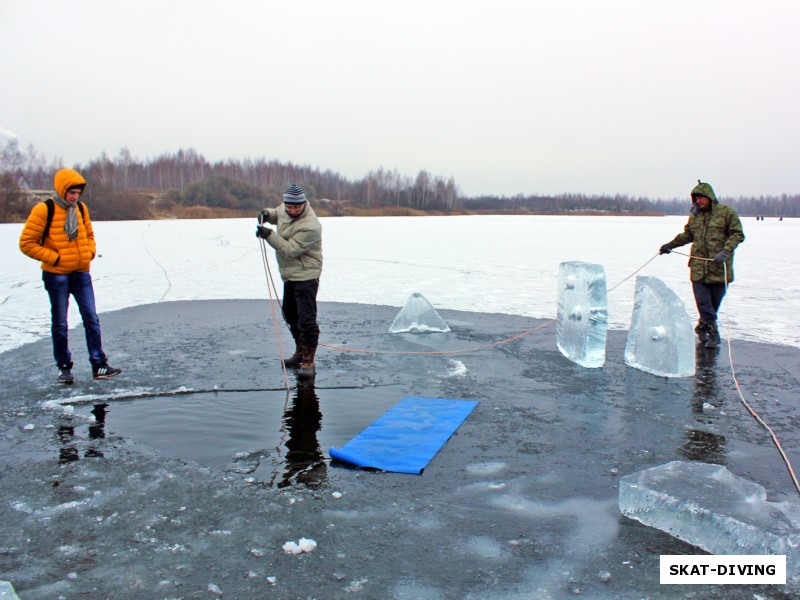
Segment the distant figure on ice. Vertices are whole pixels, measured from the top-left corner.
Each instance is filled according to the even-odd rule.
[[[694,295],[700,318],[695,330],[701,343],[707,348],[716,348],[721,344],[717,324],[717,314],[726,290],[726,285],[734,281],[733,264],[733,254],[735,249],[745,238],[739,217],[733,209],[718,202],[711,184],[698,181],[691,193],[692,203],[690,216],[684,230],[671,241],[660,247],[660,254],[668,254],[674,249],[691,242],[689,266]]]
[[[322,227],[315,213],[309,204],[302,187],[291,183],[284,191],[282,205],[273,209],[266,208],[260,212],[256,235],[266,241],[275,251],[280,273],[284,286],[282,310],[296,345],[295,353],[283,363],[288,368],[299,368],[298,377],[304,380],[313,377],[316,373],[314,360],[319,338],[319,327],[317,321],[317,295],[322,267]],[[277,225],[275,231],[268,225]]]
[[[55,361],[60,372],[58,381],[67,384],[74,383],[72,356],[68,344],[68,308],[70,294],[75,298],[81,315],[94,379],[106,379],[119,374],[121,369],[110,367],[102,348],[100,323],[96,311],[90,264],[97,254],[93,230],[88,208],[79,199],[86,185],[85,179],[73,169],[61,169],[54,176],[55,195],[33,207],[20,236],[19,247],[24,254],[41,263],[43,283],[51,302],[51,331]]]

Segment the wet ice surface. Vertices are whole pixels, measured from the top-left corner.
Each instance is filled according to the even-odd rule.
[[[674,598],[698,591],[694,586],[659,586],[659,555],[702,552],[666,534],[621,516],[617,506],[620,476],[675,460],[723,463],[731,472],[765,486],[770,501],[797,501],[783,464],[760,426],[742,412],[722,353],[700,352],[694,378],[663,379],[623,365],[625,332],[609,332],[607,364],[602,369],[585,369],[565,359],[556,348],[554,326],[501,346],[457,356],[350,353],[321,347],[314,393],[318,399],[320,427],[315,435],[324,459],[312,454],[292,456],[307,465],[279,486],[291,463],[286,393],[274,340],[263,323],[270,312],[264,301],[170,303],[103,314],[108,350],[126,371],[118,379],[92,382],[88,365],[77,365],[74,388],[55,387],[47,340],[0,354],[5,401],[0,406],[0,571],[23,598]],[[327,447],[342,444],[404,396],[455,397],[481,401],[470,416],[419,476],[368,472],[330,464]],[[542,323],[515,316],[441,311],[453,331],[425,336],[387,333],[396,307],[320,303],[320,322],[325,343],[353,349],[425,351],[482,347]],[[155,418],[180,403],[218,398],[217,421],[264,398],[257,418],[235,418],[243,440],[207,439],[210,446],[231,445],[223,454],[227,463],[210,466],[117,431],[114,414],[138,403]],[[741,342],[736,347],[738,378],[793,458],[800,447],[799,412],[795,406],[800,349]],[[792,597],[781,588],[703,586],[701,598]],[[314,540],[312,552],[285,553],[287,541]]]
[[[633,315],[626,343],[625,356],[626,364],[652,374],[667,377],[688,377],[695,373],[695,336],[692,322],[682,301],[663,281],[651,276],[637,276]]]

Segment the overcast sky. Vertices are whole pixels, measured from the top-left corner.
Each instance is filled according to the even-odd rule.
[[[474,1],[468,0],[336,1],[0,0],[0,142],[16,136],[23,151],[30,144],[49,158],[61,157],[66,167],[106,154],[115,158],[124,146],[140,160],[192,147],[210,160],[264,157],[329,169],[354,179],[380,167],[413,176],[421,169],[446,177],[453,176],[464,194],[618,193],[655,198],[686,197],[698,178],[709,181],[722,196],[800,193],[800,3],[795,0],[626,0]]]

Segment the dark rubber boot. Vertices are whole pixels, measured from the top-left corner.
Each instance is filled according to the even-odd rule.
[[[704,346],[708,349],[714,349],[719,347],[721,341],[716,322],[708,325],[708,336]]]
[[[704,344],[708,341],[708,325],[699,320],[698,323],[694,330],[697,335],[699,343]]]
[[[316,373],[314,358],[315,358],[316,347],[311,348],[307,347],[303,347],[302,363],[299,370],[298,375],[298,379],[309,379],[314,377]]]
[[[288,369],[292,369],[300,367],[302,362],[302,347],[300,344],[296,344],[296,349],[294,354],[289,358],[284,360],[284,366]]]

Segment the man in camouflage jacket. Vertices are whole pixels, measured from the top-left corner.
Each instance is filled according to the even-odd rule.
[[[691,214],[683,232],[677,235],[674,239],[660,247],[660,254],[668,254],[673,249],[692,242],[689,264],[694,295],[700,319],[695,330],[700,341],[708,348],[719,347],[720,339],[717,326],[717,314],[728,285],[734,280],[733,261],[734,250],[745,238],[739,217],[733,209],[719,202],[710,183],[698,182],[691,192],[692,202]]]

